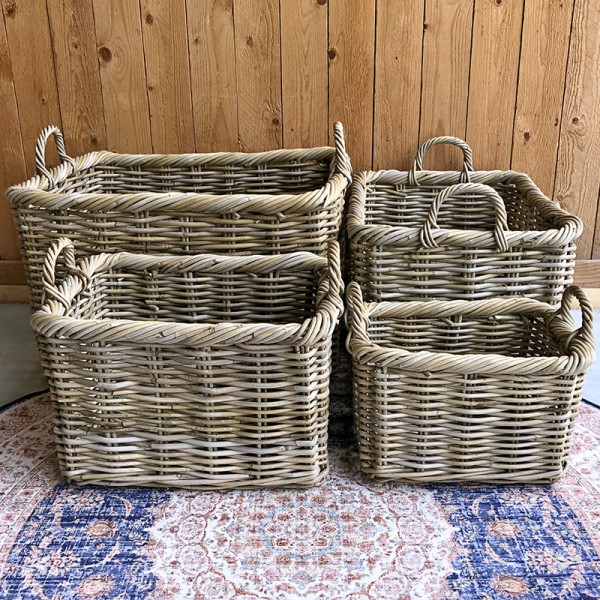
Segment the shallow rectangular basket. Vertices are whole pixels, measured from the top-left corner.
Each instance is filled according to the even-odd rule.
[[[43,131],[36,146],[37,175],[23,184],[9,188],[6,193],[17,222],[34,308],[40,305],[42,289],[42,266],[49,242],[64,235],[71,238],[80,256],[105,252],[125,251],[158,254],[275,254],[305,250],[325,256],[329,241],[338,239],[344,204],[344,194],[351,177],[351,165],[345,150],[342,124],[336,123],[334,127],[335,146],[254,153],[225,153],[162,155],[131,155],[100,151],[72,159],[66,153],[62,133],[52,125]],[[62,162],[56,169],[47,169],[44,158],[46,142],[53,135]]]
[[[594,361],[592,324],[593,310],[583,290],[569,285],[558,309],[528,298],[491,299],[476,301],[433,301],[364,303],[359,285],[353,282],[348,286],[348,347],[353,356],[355,424],[362,470],[377,479],[422,482],[472,481],[496,483],[557,481],[565,469],[586,370]],[[571,296],[577,296],[582,310],[582,327],[576,329],[569,310]]]
[[[75,264],[72,242],[62,239],[52,244],[44,266],[45,304],[32,316],[32,325],[44,345],[51,390],[56,408],[55,430],[61,470],[69,481],[81,484],[174,486],[199,489],[254,488],[276,486],[309,486],[321,483],[327,472],[327,426],[332,333],[343,309],[341,297],[342,285],[337,242],[330,242],[328,258],[302,252],[283,255],[236,257],[212,255],[182,256],[151,256],[123,253],[94,255]],[[66,259],[68,274],[60,285],[55,284],[56,261],[59,254]]]
[[[565,286],[571,283],[575,257],[574,241],[582,232],[581,221],[544,196],[527,175],[511,171],[473,171],[472,152],[466,143],[456,137],[433,138],[421,146],[410,172],[390,171],[356,173],[351,190],[347,226],[351,247],[351,267],[353,279],[361,284],[366,300],[408,300],[438,298],[471,300],[510,295],[522,295],[552,304],[558,303]],[[465,153],[462,172],[422,170],[423,157],[428,149],[442,143],[456,144]]]

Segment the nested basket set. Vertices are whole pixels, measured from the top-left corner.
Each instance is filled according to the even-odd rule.
[[[153,485],[211,489],[317,485],[326,477],[330,379],[339,355],[336,333],[344,308],[339,239],[346,189],[353,176],[340,123],[334,126],[335,147],[264,152],[169,155],[127,155],[96,151],[72,160],[57,127],[44,129],[36,147],[37,176],[6,191],[16,217],[35,311],[32,318],[56,409],[55,430],[61,471],[71,482],[111,485]],[[571,286],[576,240],[582,223],[545,197],[526,175],[509,171],[474,171],[470,148],[459,139],[444,137],[423,144],[410,172],[384,171],[355,174],[351,188],[347,222],[352,280],[346,292],[347,345],[353,364],[354,422],[362,471],[382,480],[534,482],[556,481],[565,469],[585,373],[594,358],[591,305],[582,290]],[[437,143],[457,144],[465,154],[462,172],[423,171],[424,152]],[[53,135],[62,162],[54,169],[45,167],[45,145]],[[569,310],[573,295],[582,307],[582,326],[577,328]]]

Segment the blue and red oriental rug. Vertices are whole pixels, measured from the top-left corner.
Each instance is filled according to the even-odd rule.
[[[552,486],[419,486],[375,483],[359,474],[353,449],[332,447],[330,476],[322,487],[303,491],[207,492],[106,488],[77,488],[62,483],[55,459],[52,434],[52,407],[45,393],[12,406],[0,414],[0,447],[2,466],[0,473],[0,599],[156,599],[328,600],[409,599],[600,599],[600,411],[584,404],[576,429],[570,468],[560,483]]]

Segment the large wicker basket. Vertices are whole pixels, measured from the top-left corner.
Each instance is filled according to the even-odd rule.
[[[583,291],[573,286],[567,287],[559,310],[528,298],[491,299],[476,301],[439,301],[363,303],[360,287],[354,282],[348,286],[348,347],[353,356],[355,423],[362,471],[382,480],[507,482],[555,482],[565,469],[586,370],[594,360],[592,324],[593,310]],[[582,309],[582,327],[576,329],[569,310],[571,296],[577,296]]]
[[[431,139],[421,147],[411,172],[388,171],[366,172],[355,175],[349,205],[348,224],[353,279],[360,284],[367,300],[406,300],[438,298],[471,300],[510,295],[522,295],[552,304],[557,304],[566,285],[572,282],[575,253],[574,241],[582,232],[582,223],[544,196],[527,175],[511,171],[473,171],[471,149],[460,139],[449,137]],[[421,171],[423,156],[428,149],[440,143],[454,144],[464,151],[465,161],[462,172]]]
[[[73,244],[63,239],[53,243],[44,266],[45,304],[32,316],[32,325],[43,343],[48,357],[47,369],[57,413],[55,429],[61,470],[70,482],[110,485],[176,486],[199,489],[317,485],[327,473],[327,425],[332,333],[343,309],[338,242],[330,242],[328,258],[302,252],[285,255],[236,257],[217,255],[179,256],[150,256],[127,253],[93,255],[75,264]],[[61,285],[55,285],[56,259],[62,251],[69,272]]]
[[[44,130],[36,146],[37,175],[25,183],[9,188],[7,194],[17,221],[34,307],[39,308],[42,288],[41,271],[49,241],[68,235],[81,255],[120,251],[160,254],[197,254],[206,252],[221,254],[275,254],[298,251],[313,252],[324,256],[329,242],[338,238],[344,203],[344,194],[351,177],[350,161],[346,153],[342,126],[337,122],[334,127],[335,147],[273,151],[253,154],[229,153],[168,155],[130,155],[96,151],[72,160],[66,153],[62,133],[53,125]],[[53,134],[62,162],[56,169],[48,170],[44,162],[45,144]]]

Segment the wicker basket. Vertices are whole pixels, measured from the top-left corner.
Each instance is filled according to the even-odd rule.
[[[559,310],[533,299],[515,298],[468,301],[438,301],[363,303],[360,287],[352,282],[347,290],[349,330],[348,347],[353,356],[355,425],[362,471],[382,480],[508,482],[555,482],[565,469],[585,374],[594,359],[592,323],[593,310],[586,295],[578,287],[567,287]],[[569,310],[571,296],[576,296],[582,308],[582,328],[576,329]]]
[[[6,192],[16,217],[35,308],[40,306],[42,288],[41,271],[49,241],[68,235],[81,255],[120,251],[160,254],[197,254],[205,252],[224,254],[275,254],[305,250],[325,256],[329,241],[337,239],[342,216],[345,190],[351,178],[351,166],[345,150],[342,125],[337,122],[334,127],[335,148],[325,147],[309,149],[281,150],[253,154],[235,153],[164,155],[135,155],[95,152],[73,159],[67,156],[62,135],[56,127],[50,126],[43,131],[36,147],[37,176],[24,183],[10,188]],[[53,134],[62,163],[50,171],[44,163],[45,144]]]
[[[372,301],[440,298],[468,300],[510,295],[522,295],[557,305],[566,285],[572,282],[575,253],[574,241],[582,232],[582,223],[544,196],[527,175],[510,171],[473,171],[471,149],[458,138],[444,137],[430,140],[421,147],[411,172],[388,171],[366,172],[355,175],[350,200],[348,222],[353,279],[361,285],[366,299]],[[423,156],[428,149],[439,143],[449,143],[462,148],[465,158],[462,172],[421,171]]]
[[[61,470],[70,482],[94,484],[172,486],[203,489],[317,485],[327,473],[328,388],[331,366],[331,338],[342,311],[339,245],[331,241],[327,258],[304,252],[271,256],[150,256],[127,253],[93,255],[75,264],[73,244],[63,239],[53,243],[44,266],[45,304],[32,316],[32,324],[47,352],[50,384],[57,412],[55,429]],[[60,286],[55,283],[56,259],[64,255],[69,273]]]

